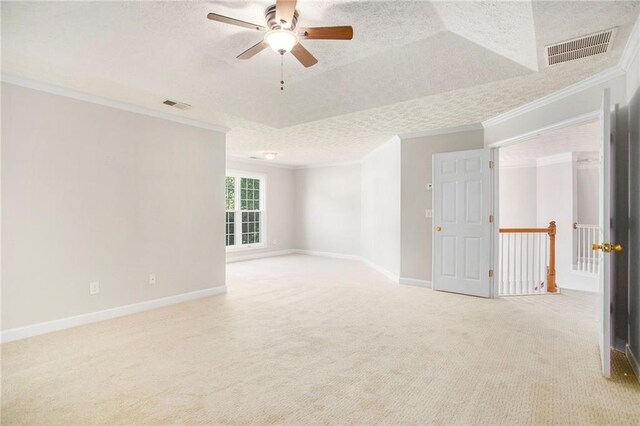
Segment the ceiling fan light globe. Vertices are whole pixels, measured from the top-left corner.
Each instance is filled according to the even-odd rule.
[[[271,47],[274,52],[283,54],[289,52],[298,42],[298,36],[292,31],[284,29],[280,29],[278,30],[272,30],[267,33],[264,38],[264,41]]]
[[[277,155],[277,153],[273,152],[267,152],[269,153],[265,153],[264,156],[266,160],[274,160]]]

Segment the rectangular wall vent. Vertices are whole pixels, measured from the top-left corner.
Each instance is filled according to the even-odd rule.
[[[574,60],[607,52],[611,47],[617,29],[613,28],[608,30],[555,44],[546,46],[547,60],[548,67],[554,65]]]
[[[166,99],[163,103],[163,104],[179,109],[183,110],[187,110],[191,108],[191,105],[184,103],[179,102]]]

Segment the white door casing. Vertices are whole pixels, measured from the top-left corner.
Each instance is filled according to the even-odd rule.
[[[491,153],[489,149],[474,150],[435,154],[433,158],[433,289],[484,297],[493,297],[492,285],[493,280],[490,276],[492,253],[492,226],[490,219],[492,208],[492,171],[490,165]]]
[[[611,242],[611,219],[612,215],[611,192],[611,110],[610,89],[606,88],[603,94],[602,107],[600,112],[601,134],[601,168],[599,194],[600,221],[599,226],[599,243],[602,244]],[[599,345],[603,377],[611,378],[611,349],[612,335],[611,312],[611,267],[610,254],[600,250],[599,292],[600,304]]]

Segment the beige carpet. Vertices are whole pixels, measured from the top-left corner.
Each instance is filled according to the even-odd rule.
[[[396,285],[359,262],[304,256],[287,256],[228,265],[228,294],[2,345],[2,424],[258,424],[281,423],[308,424],[551,424],[640,424],[640,386],[623,362],[617,363],[616,377],[608,382],[600,376],[596,334],[597,302],[595,296],[571,291],[559,296],[535,296],[489,300]]]

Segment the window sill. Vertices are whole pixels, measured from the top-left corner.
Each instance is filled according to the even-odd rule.
[[[227,253],[236,252],[248,251],[253,250],[266,249],[267,245],[263,243],[259,243],[261,244],[249,244],[237,246],[232,246],[226,247],[226,251]]]

